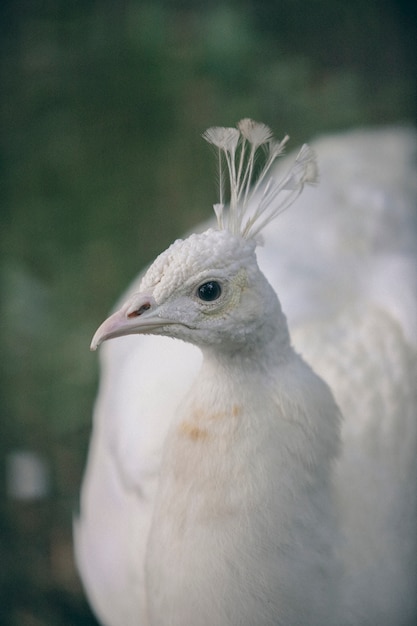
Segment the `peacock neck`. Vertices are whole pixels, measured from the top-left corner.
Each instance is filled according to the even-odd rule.
[[[300,623],[292,611],[295,606],[305,622],[316,626],[324,623],[332,601],[337,608],[337,568],[332,553],[334,534],[331,497],[331,466],[338,447],[338,412],[326,387],[291,349],[287,333],[275,333],[262,347],[250,345],[247,350],[205,349],[202,367],[187,397],[182,401],[166,441],[147,559],[152,614],[163,602],[169,619],[154,622],[163,625],[255,624],[265,626]],[[264,582],[262,594],[258,594],[260,576]],[[192,614],[192,606],[201,607],[198,616]],[[248,597],[254,599],[249,608],[245,602]],[[341,623],[336,618],[329,623]],[[321,599],[315,607],[316,596]]]

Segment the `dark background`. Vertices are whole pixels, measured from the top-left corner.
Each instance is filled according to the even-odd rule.
[[[374,0],[240,0],[230,1],[119,0],[2,0],[0,7],[0,235],[1,254],[0,369],[0,625],[5,626],[93,625],[72,562],[71,522],[76,506],[87,446],[97,379],[97,357],[87,349],[92,335],[114,301],[140,269],[186,229],[209,216],[216,194],[214,157],[199,135],[210,125],[231,125],[247,115],[270,125],[278,136],[291,135],[291,148],[322,133],[360,126],[415,122],[415,3]],[[35,453],[45,473],[38,496],[19,498],[10,485],[11,460],[21,450]]]

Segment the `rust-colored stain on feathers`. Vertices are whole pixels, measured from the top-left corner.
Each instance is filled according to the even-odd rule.
[[[209,431],[201,426],[202,424],[229,418],[236,418],[240,416],[242,412],[242,407],[236,404],[232,406],[230,411],[208,412],[200,408],[196,408],[193,413],[193,419],[189,421],[184,421],[179,425],[179,429],[182,434],[185,435],[194,441],[200,441],[205,440],[210,437]]]
[[[200,428],[194,424],[190,422],[185,421],[180,424],[180,429],[183,434],[187,436],[194,441],[200,441],[206,439],[209,435],[207,430]]]

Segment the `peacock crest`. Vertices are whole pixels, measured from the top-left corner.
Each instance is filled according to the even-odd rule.
[[[218,171],[220,194],[219,202],[213,205],[219,229],[229,231],[246,239],[256,237],[264,227],[293,203],[301,193],[305,184],[315,184],[318,180],[318,170],[314,152],[306,143],[302,146],[293,164],[284,176],[278,179],[271,174],[271,168],[278,156],[282,155],[289,136],[287,135],[280,141],[273,138],[273,133],[267,125],[246,118],[237,123],[237,127],[211,127],[204,132],[203,138],[218,150]],[[229,208],[225,212],[225,189],[227,185],[230,193]],[[260,166],[258,159],[263,152],[263,159]]]

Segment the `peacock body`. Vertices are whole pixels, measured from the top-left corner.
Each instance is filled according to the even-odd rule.
[[[102,374],[83,489],[81,515],[75,527],[77,561],[89,598],[102,623],[106,626],[328,624],[364,625],[414,624],[416,616],[416,489],[417,463],[416,229],[415,133],[409,129],[361,131],[318,140],[313,147],[320,163],[321,185],[314,189],[306,187],[294,211],[280,214],[316,176],[314,154],[304,146],[290,169],[285,163],[278,178],[271,166],[287,141],[275,142],[268,128],[244,119],[237,129],[209,129],[205,137],[218,148],[230,174],[231,205],[228,213],[221,198],[215,207],[217,226],[173,243],[131,287],[120,308],[98,329],[92,345],[117,336],[129,335],[102,346]],[[265,168],[252,186],[253,157],[260,146],[267,146]],[[265,243],[258,247],[260,231]]]

